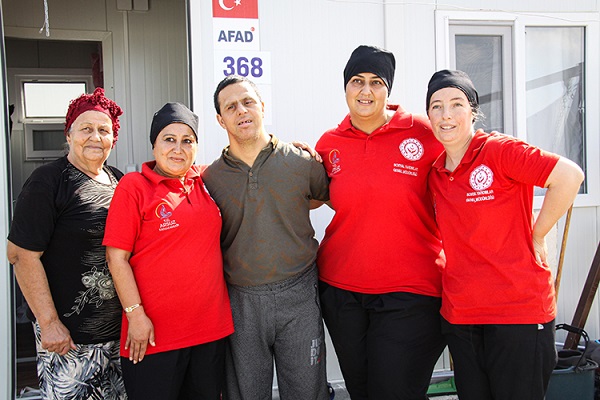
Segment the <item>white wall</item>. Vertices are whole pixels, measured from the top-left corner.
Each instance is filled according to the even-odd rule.
[[[350,3],[319,0],[287,1],[259,0],[260,50],[271,53],[272,67],[272,101],[265,103],[266,111],[271,114],[272,123],[266,129],[285,141],[301,140],[307,142],[313,146],[324,131],[338,124],[348,114],[344,94],[343,69],[352,50],[362,44],[384,45],[384,6],[372,2]],[[222,149],[228,142],[225,131],[216,123],[215,112],[212,97],[215,89],[212,20],[212,2],[192,2],[191,4],[191,36],[193,96],[194,111],[200,115],[205,137],[201,139],[203,150],[199,156],[199,162],[209,163],[220,155]],[[313,212],[312,218],[318,239],[321,239],[332,214],[326,206]],[[327,348],[328,379],[333,382],[343,380],[332,345],[328,337]]]
[[[261,51],[271,52],[272,61],[272,102],[265,105],[272,116],[272,124],[267,126],[268,130],[284,140],[290,141],[296,139],[314,144],[323,132],[339,123],[347,113],[343,84],[343,69],[352,50],[360,44],[384,45],[383,16],[383,6],[372,2],[351,3],[321,0],[285,1],[259,0]],[[216,122],[212,98],[215,87],[213,61],[214,53],[212,43],[212,2],[192,2],[192,52],[200,54],[202,64],[193,66],[193,100],[195,111],[201,115],[206,136],[204,143],[206,147],[201,162],[210,162],[220,154],[220,149],[227,144],[226,134]]]
[[[352,50],[361,43],[386,47],[396,55],[397,69],[391,101],[400,103],[411,112],[424,113],[426,84],[436,67],[435,10],[459,10],[516,11],[525,13],[578,11],[599,13],[600,7],[597,0],[582,0],[567,2],[560,0],[384,0],[370,1],[348,0],[258,0],[261,36],[261,50],[271,52],[273,69],[272,100],[267,106],[273,118],[268,130],[285,140],[303,140],[313,145],[324,131],[340,122],[347,112],[343,88],[343,68]],[[49,0],[51,39],[103,40],[107,50],[104,55],[105,86],[108,93],[124,108],[119,141],[109,161],[123,170],[136,168],[151,157],[148,133],[152,114],[167,101],[193,102],[193,108],[200,116],[203,136],[199,162],[209,162],[216,158],[227,141],[225,132],[216,124],[212,98],[214,87],[211,1],[188,0],[192,15],[193,85],[190,89],[187,47],[187,24],[184,0],[149,0],[150,11],[118,11],[117,0]],[[600,213],[598,205],[575,208],[571,224],[560,296],[558,322],[570,322],[576,306],[600,237]],[[20,37],[43,37],[38,31],[43,22],[43,0],[2,0],[6,35]],[[596,299],[586,327],[592,338],[600,338],[600,312]],[[0,321],[9,321],[2,298],[9,292],[9,278],[1,273],[0,280]],[[319,239],[332,215],[323,208],[313,214]],[[4,330],[0,330],[0,376],[5,362]],[[562,232],[561,225],[556,230],[553,245],[556,255]],[[599,158],[600,148],[591,148],[586,156]],[[334,378],[341,376],[333,365]],[[7,216],[0,216],[3,224],[7,224]],[[594,50],[600,52],[600,42]]]
[[[384,7],[374,2],[340,2],[321,0],[305,0],[301,2],[265,0],[259,0],[261,51],[271,52],[273,76],[272,81],[272,101],[264,106],[272,117],[272,124],[267,126],[267,130],[285,141],[299,140],[307,142],[313,146],[324,131],[337,125],[348,114],[344,96],[343,69],[350,54],[359,44],[370,44],[384,46]],[[215,87],[213,62],[212,13],[212,2],[191,2],[192,35],[191,33],[192,57],[201,55],[201,64],[193,64],[193,97],[194,111],[200,115],[205,134],[202,151],[199,157],[201,163],[209,163],[220,155],[221,150],[227,143],[226,133],[216,122],[212,97]],[[317,234],[320,239],[332,214],[323,207],[316,211],[313,219]]]
[[[116,159],[116,165],[124,171],[134,168],[140,169],[140,164],[153,158],[149,138],[150,123],[154,114],[167,101],[177,101],[189,105],[189,93],[186,16],[185,0],[150,0],[150,11],[117,11],[116,0],[106,0],[106,29],[112,33],[114,61],[110,67],[114,70],[114,81],[115,99],[125,110],[121,124],[125,128],[111,159]]]
[[[344,100],[342,74],[344,66],[352,50],[359,44],[371,44],[383,46],[395,53],[397,65],[394,85],[390,98],[392,102],[399,102],[411,112],[424,113],[427,82],[440,63],[436,58],[436,33],[435,14],[437,10],[502,12],[521,13],[525,14],[582,12],[593,13],[594,20],[598,20],[600,6],[596,0],[565,2],[561,0],[454,0],[446,1],[414,0],[408,1],[386,0],[367,2],[359,1],[307,0],[302,2],[259,0],[259,14],[261,34],[261,50],[271,52],[273,70],[272,103],[265,106],[272,111],[273,123],[267,129],[286,140],[298,139],[314,144],[324,130],[340,122],[347,110]],[[570,227],[558,305],[557,323],[571,322],[600,238],[600,210],[597,204],[575,207]],[[202,117],[206,135],[201,162],[208,162],[215,158],[227,141],[224,131],[215,123],[211,96],[215,85],[213,76],[212,13],[210,2],[192,2],[192,21],[199,22],[199,27],[192,26],[192,55],[201,53],[202,61],[193,67],[194,84],[193,95],[195,109]],[[591,337],[600,338],[600,313],[597,295],[586,325]],[[557,257],[560,249],[564,222],[564,217],[549,237],[550,252]],[[312,217],[319,236],[332,215],[327,210],[318,210]],[[588,149],[587,158],[592,159],[600,157],[600,148],[595,145]],[[592,43],[591,52],[600,53],[600,43]],[[594,81],[599,82],[600,72],[592,70]],[[593,91],[599,89],[594,86],[587,89]],[[600,182],[589,182],[594,185],[600,186]],[[600,110],[587,110],[589,114]],[[552,263],[556,269],[557,258]]]

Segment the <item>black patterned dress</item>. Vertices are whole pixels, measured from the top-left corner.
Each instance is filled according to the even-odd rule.
[[[79,349],[64,356],[48,353],[38,347],[38,372],[41,390],[53,391],[56,398],[67,399],[100,399],[125,398],[124,392],[118,389],[122,384],[119,365],[113,365],[113,361],[118,364],[118,352],[113,356],[111,346],[119,340],[121,316],[121,307],[108,268],[102,243],[108,208],[118,181],[122,176],[121,172],[109,166],[104,167],[111,180],[111,184],[104,184],[90,178],[63,157],[36,169],[25,183],[16,205],[8,240],[27,250],[44,252],[41,258],[48,280],[54,303],[61,321],[68,329]],[[105,391],[104,387],[117,388],[112,395]],[[77,377],[74,381],[64,376]],[[54,398],[49,392],[46,398]]]

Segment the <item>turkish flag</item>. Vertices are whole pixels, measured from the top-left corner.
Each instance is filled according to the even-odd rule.
[[[213,17],[218,18],[235,18],[258,19],[258,0],[213,0]]]

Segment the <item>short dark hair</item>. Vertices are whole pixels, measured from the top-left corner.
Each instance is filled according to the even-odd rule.
[[[260,101],[263,101],[256,85],[256,84],[249,79],[243,76],[237,75],[229,75],[222,80],[217,86],[213,96],[214,104],[216,112],[220,115],[220,107],[218,99],[220,92],[228,86],[233,84],[245,82],[249,84],[253,89],[257,95]]]

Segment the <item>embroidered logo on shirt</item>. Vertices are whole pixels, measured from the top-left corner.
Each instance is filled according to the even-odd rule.
[[[158,218],[163,220],[159,227],[159,231],[163,231],[175,228],[180,225],[174,220],[169,219],[173,214],[173,213],[169,204],[165,202],[161,202],[155,209],[155,213]]]
[[[421,159],[424,153],[424,149],[422,143],[416,139],[412,138],[408,138],[410,139],[406,139],[400,144],[399,149],[401,153],[407,160],[414,161]]]
[[[160,203],[156,210],[157,212],[157,216],[162,219],[167,219],[172,216],[172,211],[168,211],[167,206],[169,206],[165,203]]]
[[[411,165],[407,165],[400,163],[394,163],[393,166],[393,172],[417,177],[419,168]]]
[[[341,169],[340,162],[340,151],[336,149],[334,149],[330,151],[329,156],[329,162],[331,163],[332,167],[331,171],[331,175],[338,173]]]
[[[492,185],[493,181],[493,173],[491,169],[485,165],[481,164],[472,171],[469,181],[472,188],[477,191],[482,191],[488,188]]]

